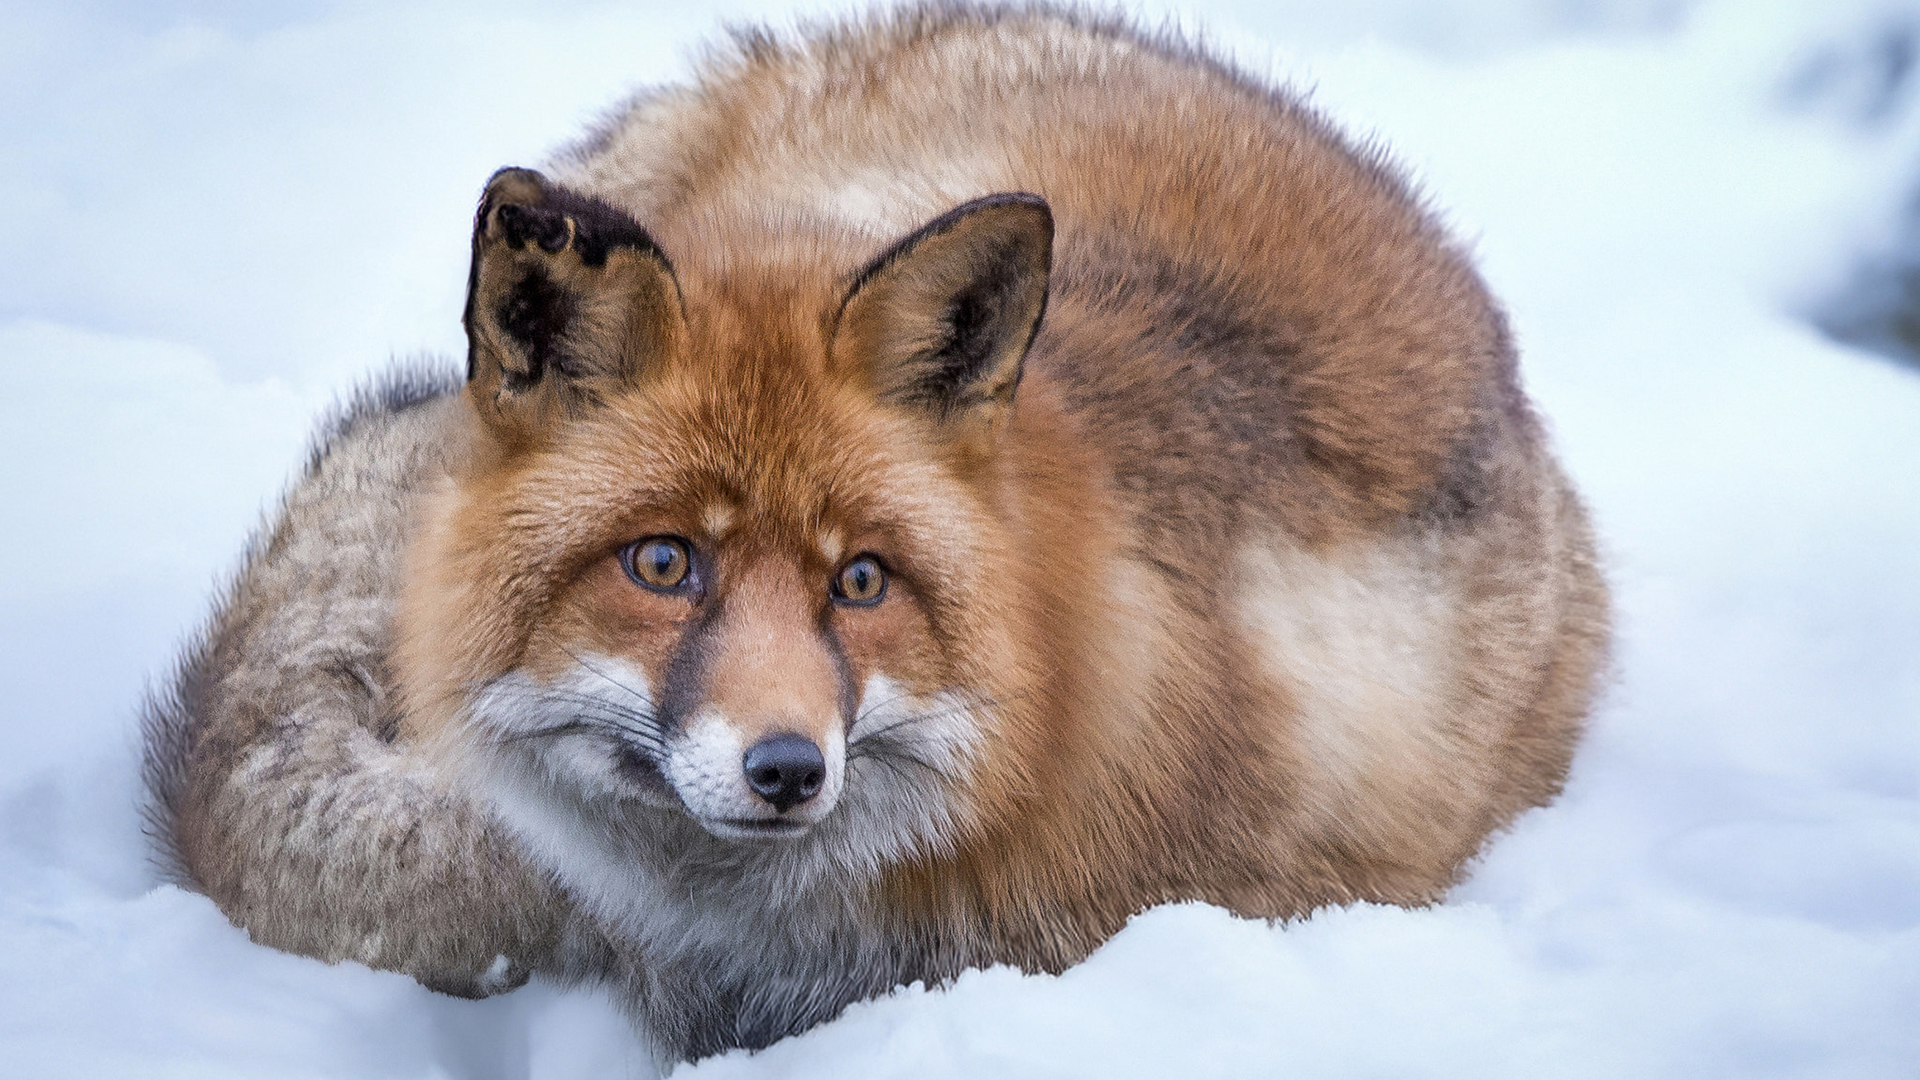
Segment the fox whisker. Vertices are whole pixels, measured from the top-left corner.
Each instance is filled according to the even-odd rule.
[[[520,731],[502,731],[499,742],[521,741],[528,738],[557,737],[589,731],[606,733],[658,755],[664,753],[665,744],[657,719],[650,711],[643,711],[597,695],[554,686],[495,684],[489,691],[536,715],[563,712],[565,719]]]
[[[508,744],[543,738],[552,738],[594,729],[596,725],[581,721],[567,721],[537,728],[499,733],[492,736],[492,741],[497,744]]]
[[[550,631],[542,627],[538,630],[545,638],[587,671],[626,693],[650,710],[653,702],[649,696],[613,677],[569,647]]]
[[[910,713],[888,721],[882,725],[865,731],[859,731],[860,721],[878,711],[873,708],[862,712],[852,728],[855,733],[850,745],[859,745],[873,740],[886,741],[893,737],[894,733],[913,727],[931,724],[967,715],[995,707],[999,699],[983,695],[976,695],[969,700],[943,704],[935,707]],[[936,737],[933,741],[943,741]]]

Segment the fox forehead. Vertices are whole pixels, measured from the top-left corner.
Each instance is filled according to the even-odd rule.
[[[892,422],[882,409],[849,395],[791,378],[693,377],[664,373],[659,379],[609,403],[574,424],[526,474],[525,496],[531,505],[575,505],[595,509],[615,536],[653,520],[672,519],[711,535],[752,537],[784,547],[819,548],[827,533],[845,537],[913,513],[916,491],[940,473],[936,450],[908,425]]]
[[[937,577],[951,577],[949,564],[969,548],[967,538],[988,527],[983,508],[943,458],[943,449],[925,428],[881,405],[857,385],[808,364],[788,364],[765,354],[737,356],[725,366],[710,356],[666,362],[640,384],[573,419],[547,449],[467,479],[468,506],[491,521],[483,531],[494,552],[490,561],[563,577],[637,539],[660,533],[678,534],[750,557],[774,556],[830,565],[869,549]]]

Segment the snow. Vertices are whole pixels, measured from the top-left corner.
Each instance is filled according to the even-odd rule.
[[[908,987],[757,1055],[728,1054],[676,1076],[1911,1077],[1920,1046],[1920,370],[1825,339],[1813,325],[1903,235],[1920,145],[1920,92],[1871,68],[1890,28],[1916,25],[1920,10],[1861,0],[1822,3],[1503,0],[1215,3],[1146,9],[1203,28],[1248,65],[1305,88],[1347,128],[1390,146],[1475,249],[1523,344],[1527,379],[1597,517],[1619,605],[1618,675],[1561,799],[1496,840],[1449,902],[1426,911],[1355,907],[1274,928],[1193,904],[1146,912],[1094,958],[1056,978],[976,971],[945,988]],[[253,947],[205,899],[153,881],[136,817],[134,709],[300,455],[311,417],[388,354],[457,353],[470,201],[492,167],[535,160],[636,84],[673,79],[721,19],[763,11],[750,5],[564,4],[533,17],[508,4],[304,2],[268,11],[229,2],[45,4],[0,5],[0,203],[0,370],[0,550],[12,568],[0,597],[0,1073],[40,1077],[649,1077],[652,1067],[604,996],[535,986],[477,1004],[433,995],[401,977]]]

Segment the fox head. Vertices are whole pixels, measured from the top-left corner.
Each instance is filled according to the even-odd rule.
[[[413,539],[395,657],[414,737],[513,781],[521,796],[570,804],[603,820],[647,812],[685,818],[724,843],[768,842],[833,832],[856,857],[881,860],[905,846],[939,844],[971,810],[964,792],[999,715],[995,705],[1025,678],[1011,641],[1029,568],[1007,523],[1005,439],[1025,357],[1046,307],[1054,224],[1045,201],[1028,194],[998,194],[957,207],[863,259],[835,259],[846,238],[748,254],[717,236],[681,265],[627,212],[518,168],[491,179],[476,216],[465,323],[470,343],[464,461]]]

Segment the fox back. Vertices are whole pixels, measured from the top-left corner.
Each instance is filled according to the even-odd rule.
[[[927,7],[784,40],[747,33],[690,87],[644,95],[544,171],[505,169],[486,186],[474,228],[466,388],[435,415],[431,474],[398,518],[390,636],[379,641],[392,753],[551,890],[517,885],[505,907],[577,912],[594,943],[557,966],[611,977],[666,1058],[765,1044],[894,985],[1000,962],[1051,972],[1079,960],[1149,904],[1198,899],[1266,918],[1359,899],[1417,905],[1439,899],[1490,832],[1557,793],[1604,662],[1607,605],[1585,518],[1521,392],[1504,320],[1469,263],[1394,172],[1293,100],[1180,43],[1044,8]],[[513,968],[554,968],[552,912],[537,948],[492,929]]]

